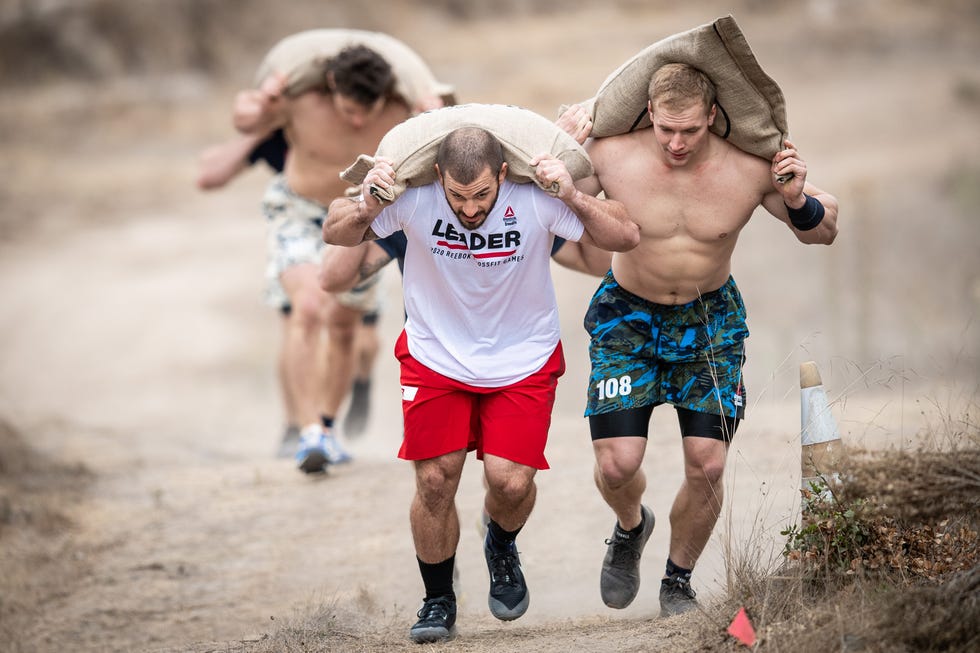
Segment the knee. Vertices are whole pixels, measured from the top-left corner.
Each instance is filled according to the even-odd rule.
[[[349,350],[353,349],[355,338],[355,326],[344,322],[330,322],[327,326],[328,331],[331,341],[343,346]]]
[[[628,484],[635,476],[639,468],[639,462],[625,457],[612,455],[605,455],[598,458],[596,468],[602,483],[607,487],[614,490],[622,487]]]
[[[416,485],[418,498],[425,506],[434,507],[451,500],[452,489],[455,483],[444,470],[436,466],[431,466],[426,469],[417,471],[416,478]]]
[[[306,331],[322,328],[324,324],[324,304],[319,292],[300,292],[290,299],[292,308],[290,318],[299,327]]]
[[[694,484],[703,484],[709,486],[714,486],[722,482],[724,474],[724,459],[709,458],[704,460],[695,460],[688,464],[686,473],[687,481]]]
[[[532,490],[533,486],[533,477],[527,477],[520,475],[511,475],[504,478],[487,478],[487,484],[488,490],[492,494],[500,501],[507,504],[517,504],[524,500]]]
[[[349,348],[352,348],[357,330],[357,314],[341,307],[335,305],[328,309],[327,322],[327,327],[330,339],[335,342],[340,343]]]

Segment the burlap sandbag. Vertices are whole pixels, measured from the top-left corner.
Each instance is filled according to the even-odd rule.
[[[716,86],[719,110],[711,130],[745,152],[769,159],[782,149],[788,130],[784,97],[779,87],[761,68],[733,17],[729,15],[713,22],[669,37],[650,45],[623,64],[602,83],[596,95],[581,104],[591,111],[593,122],[592,137],[612,136],[651,126],[647,109],[649,83],[654,72],[666,63],[687,63],[706,73]]]
[[[404,43],[384,33],[349,29],[316,29],[298,33],[283,39],[270,50],[260,65],[255,80],[257,86],[273,72],[285,73],[287,77],[286,95],[292,96],[324,86],[324,63],[348,46],[362,45],[375,51],[392,67],[395,77],[395,91],[410,107],[414,107],[427,97],[436,96],[443,98],[448,105],[453,103],[454,90],[452,86],[439,82],[421,57]]]
[[[501,142],[508,167],[508,178],[518,183],[537,182],[529,161],[539,154],[549,153],[564,162],[573,179],[580,179],[594,174],[591,162],[583,147],[554,123],[534,112],[517,106],[488,104],[464,104],[426,112],[397,125],[383,137],[374,156],[384,156],[394,161],[395,187],[388,189],[371,188],[371,193],[383,201],[392,201],[408,187],[422,186],[437,180],[434,166],[439,145],[446,135],[458,127],[479,126],[494,134]],[[374,157],[362,154],[353,165],[340,174],[341,178],[355,185],[361,184],[374,163]],[[551,193],[557,189],[545,188]]]

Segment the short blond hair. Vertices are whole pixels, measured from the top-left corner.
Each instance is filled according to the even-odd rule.
[[[698,69],[687,64],[672,63],[661,66],[652,76],[648,90],[648,97],[654,110],[659,105],[672,110],[685,109],[697,102],[701,103],[707,114],[716,102],[716,88],[708,76]]]

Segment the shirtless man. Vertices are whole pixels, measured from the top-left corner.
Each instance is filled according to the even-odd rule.
[[[359,321],[352,318],[342,303],[348,296],[330,297],[330,322],[337,326],[328,332],[329,352],[352,351],[356,369],[350,391],[350,399],[342,431],[348,437],[359,435],[363,432],[369,413],[372,370],[379,346],[376,324],[379,316],[376,309],[360,313]],[[288,147],[282,130],[278,129],[270,135],[256,134],[237,134],[234,138],[208,146],[200,153],[196,185],[203,191],[219,190],[259,161],[263,161],[275,172],[283,172]],[[282,336],[277,364],[277,375],[282,395],[286,426],[278,446],[277,457],[293,458],[299,443],[300,429],[288,379],[291,360],[285,355],[291,321],[291,308],[288,303],[280,306]],[[324,415],[335,415],[345,397],[334,394],[328,395],[323,407]],[[348,291],[358,284],[351,284],[342,290]],[[341,390],[339,382],[336,389]]]
[[[690,65],[670,64],[658,69],[650,83],[648,109],[653,127],[586,143],[596,174],[577,184],[588,195],[603,191],[608,198],[621,201],[641,230],[641,242],[634,250],[614,253],[611,271],[605,277],[586,312],[585,327],[591,333],[590,356],[592,364],[587,407],[596,460],[595,485],[618,519],[602,565],[600,588],[603,601],[612,608],[626,608],[639,592],[639,558],[654,526],[654,513],[640,502],[647,483],[642,467],[652,409],[663,402],[675,405],[681,430],[685,477],[670,511],[670,551],[660,589],[661,614],[668,617],[696,606],[690,575],[710,536],[721,510],[724,468],[729,444],[744,411],[745,397],[742,384],[743,342],[748,335],[744,307],[731,273],[731,258],[739,234],[759,205],[782,222],[805,244],[831,244],[837,233],[838,200],[807,181],[807,166],[791,141],[769,161],[743,152],[708,130],[716,118],[715,89],[708,77]],[[586,112],[581,106],[574,106],[570,124]]]
[[[409,101],[394,93],[395,79],[391,65],[376,52],[362,45],[347,47],[326,61],[321,86],[295,94],[287,90],[287,72],[274,70],[255,88],[239,92],[234,105],[234,125],[243,134],[268,134],[281,127],[289,145],[284,171],[271,181],[263,201],[263,211],[269,221],[269,261],[267,272],[270,304],[291,306],[293,313],[284,353],[288,360],[287,371],[298,418],[302,425],[300,445],[296,457],[299,468],[306,473],[322,472],[327,465],[350,459],[333,433],[334,411],[349,387],[354,362],[351,347],[328,347],[327,334],[343,334],[342,327],[374,305],[375,277],[353,290],[340,307],[330,305],[330,296],[319,287],[318,276],[322,249],[321,228],[329,202],[343,194],[348,185],[338,176],[360,152],[373,152],[384,134],[413,113]]]

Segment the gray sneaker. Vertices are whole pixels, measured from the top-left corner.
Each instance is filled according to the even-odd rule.
[[[343,433],[350,438],[355,438],[363,434],[366,427],[370,410],[370,400],[371,380],[359,380],[355,379],[352,384],[350,399],[343,425]]]
[[[690,579],[680,575],[675,575],[668,578],[662,579],[660,593],[661,617],[669,617],[695,609],[698,605],[695,592],[690,584]]]
[[[642,552],[654,529],[655,517],[651,509],[645,506],[641,506],[642,523],[643,527],[639,536],[630,537],[626,532],[622,531],[617,523],[611,537],[604,542],[609,546],[603,561],[600,582],[600,589],[602,600],[608,607],[619,609],[627,607],[637,595],[640,584],[640,569],[639,565]]]
[[[276,454],[278,458],[293,458],[300,446],[300,428],[294,425],[288,425],[285,429],[278,449]]]

